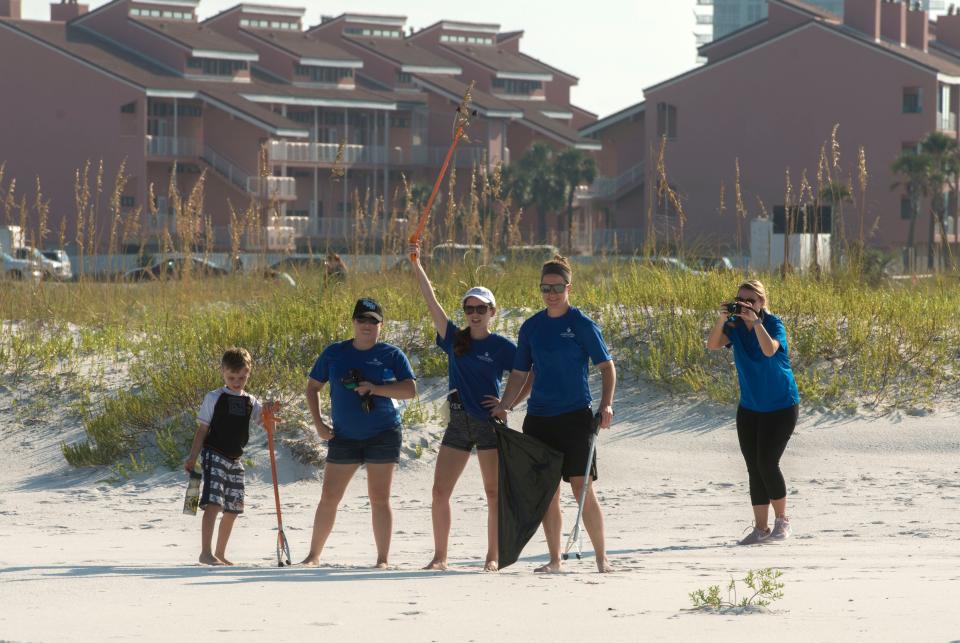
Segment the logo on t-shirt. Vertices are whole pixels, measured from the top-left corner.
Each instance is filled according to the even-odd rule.
[[[485,351],[482,355],[478,355],[477,358],[482,361],[489,363],[493,363],[494,359],[490,357],[489,351]]]
[[[566,331],[560,333],[560,336],[566,338],[575,338],[575,333],[573,332],[571,327],[567,327]]]
[[[371,360],[366,362],[366,364],[374,366],[383,366],[383,362],[381,362],[378,358],[374,358]]]

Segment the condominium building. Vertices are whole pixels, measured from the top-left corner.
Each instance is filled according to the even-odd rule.
[[[804,199],[818,199],[826,181],[852,182],[858,192],[858,153],[864,149],[867,189],[854,206],[848,203],[837,206],[831,219],[849,240],[863,235],[868,245],[893,249],[905,244],[912,210],[901,180],[890,168],[894,160],[936,130],[957,138],[960,103],[960,15],[943,15],[931,22],[928,13],[899,2],[875,0],[845,0],[843,18],[800,0],[768,0],[768,19],[699,48],[707,64],[644,89],[646,100],[580,129],[604,145],[598,156],[601,176],[585,205],[599,218],[612,215],[611,228],[649,229],[672,236],[680,227],[679,212],[663,195],[664,178],[677,195],[685,213],[684,236],[687,241],[736,253],[738,240],[748,248],[748,231],[737,220],[738,199],[746,217],[773,216]],[[950,200],[952,218],[947,234],[956,241],[956,198]],[[831,136],[835,126],[840,155],[835,168]],[[659,173],[657,159],[662,144],[665,173]],[[926,218],[916,236],[927,242]],[[828,166],[822,169],[819,158],[825,149]],[[621,151],[617,141],[634,141]],[[642,179],[633,175],[634,166],[642,169]]]
[[[719,39],[732,32],[767,18],[767,0],[697,0],[698,5],[713,8],[709,13],[712,20],[712,30],[711,39]],[[912,0],[913,3],[928,11],[932,15],[941,15],[947,11],[948,0]],[[808,4],[825,10],[839,16],[843,16],[843,0],[805,0]],[[700,11],[700,15],[707,15],[707,11]],[[698,46],[706,42],[697,42]]]
[[[159,216],[143,222],[177,235],[166,189],[175,163],[174,181],[182,193],[188,193],[202,170],[207,174],[204,211],[210,218],[217,248],[229,244],[232,209],[242,211],[252,198],[274,203],[280,216],[271,221],[267,237],[249,242],[281,247],[343,243],[352,234],[354,198],[358,197],[369,207],[378,196],[390,201],[402,177],[431,183],[450,141],[453,113],[470,81],[475,81],[474,106],[478,113],[470,129],[471,141],[459,150],[453,165],[462,167],[511,161],[535,142],[597,151],[601,145],[576,131],[597,117],[570,104],[569,91],[577,79],[519,51],[522,32],[501,33],[498,25],[442,22],[408,36],[405,17],[346,13],[309,28],[303,24],[304,9],[242,2],[201,22],[197,18],[198,0],[114,0],[92,11],[72,0],[51,5],[51,21],[20,20],[18,0],[0,0],[0,74],[11,91],[0,104],[0,162],[6,161],[5,182],[14,177],[21,188],[40,176],[50,205],[52,229],[75,216],[74,174],[86,161],[103,162],[108,179],[124,162],[128,178],[119,201],[126,211],[147,211],[151,184]]]

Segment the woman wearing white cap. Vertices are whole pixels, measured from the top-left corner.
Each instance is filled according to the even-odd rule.
[[[449,395],[447,399],[450,412],[450,417],[437,458],[432,496],[432,515],[436,554],[425,569],[447,570],[448,541],[451,522],[450,498],[454,487],[467,463],[472,449],[476,447],[488,508],[488,545],[484,571],[498,570],[497,514],[498,482],[498,468],[496,435],[490,423],[490,410],[500,404],[502,374],[511,370],[517,346],[509,339],[490,331],[490,323],[496,312],[496,301],[492,291],[482,286],[471,287],[463,296],[462,304],[467,324],[462,330],[450,319],[437,300],[431,284],[420,262],[420,244],[411,244],[409,248],[411,263],[421,291],[428,306],[437,335],[436,344],[448,354]],[[511,402],[503,405],[511,408],[529,393],[528,383]]]

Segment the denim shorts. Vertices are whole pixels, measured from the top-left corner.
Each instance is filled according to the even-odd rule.
[[[490,421],[478,419],[468,414],[459,403],[448,400],[450,418],[441,442],[441,446],[446,446],[458,450],[470,452],[475,445],[478,450],[497,449],[496,433]]]
[[[328,442],[328,452],[326,462],[333,464],[375,464],[398,463],[401,444],[401,427],[397,426],[365,439],[352,439],[335,437]]]

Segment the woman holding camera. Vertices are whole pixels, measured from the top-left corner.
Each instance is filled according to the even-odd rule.
[[[412,267],[420,289],[429,310],[436,334],[436,344],[448,355],[449,419],[437,457],[432,494],[432,518],[436,553],[425,569],[446,571],[451,520],[450,499],[454,488],[468,461],[472,448],[476,449],[488,507],[487,528],[488,543],[484,571],[498,571],[498,462],[496,434],[490,423],[490,411],[499,404],[502,374],[512,368],[517,346],[509,339],[490,331],[490,325],[496,313],[496,302],[493,292],[482,286],[471,287],[460,299],[467,325],[461,329],[449,318],[437,299],[432,286],[420,262],[420,245],[415,243],[408,248]],[[529,387],[525,385],[511,407],[527,395]]]
[[[792,532],[786,510],[786,486],[779,462],[798,420],[799,396],[790,361],[785,329],[781,320],[766,309],[767,294],[762,282],[751,280],[741,284],[734,302],[724,303],[719,310],[719,317],[708,337],[707,348],[712,351],[732,346],[739,381],[740,399],[736,419],[739,444],[747,466],[754,517],[754,529],[738,543],[744,545],[756,544],[771,540],[785,540]],[[774,507],[775,519],[773,532],[768,527],[768,512],[770,504]]]
[[[416,382],[408,359],[399,348],[379,341],[384,318],[381,306],[373,299],[363,298],[356,302],[352,317],[354,335],[353,339],[332,344],[324,349],[310,372],[306,392],[308,406],[319,436],[328,442],[328,453],[325,466],[321,498],[316,511],[310,550],[302,564],[317,565],[324,545],[333,527],[338,506],[349,482],[361,464],[367,464],[368,489],[377,554],[376,568],[387,568],[392,526],[392,511],[389,503],[393,472],[399,460],[401,441],[401,420],[397,400],[410,399],[416,395]],[[321,415],[319,393],[329,381],[332,423],[326,423]]]
[[[562,479],[570,483],[575,498],[579,501],[584,484],[588,484],[585,473],[589,464],[591,479],[597,480],[596,455],[588,462],[593,424],[592,400],[588,380],[589,362],[593,362],[600,372],[602,380],[601,400],[599,404],[600,428],[609,428],[613,417],[612,402],[616,384],[616,370],[598,325],[571,304],[569,299],[572,286],[572,268],[566,259],[558,255],[542,265],[539,289],[546,307],[525,321],[519,330],[517,355],[502,400],[492,413],[503,419],[510,406],[506,401],[514,399],[531,370],[536,373],[522,430],[563,454]],[[612,571],[605,549],[603,514],[591,484],[582,509],[583,522],[594,548],[598,571],[604,573]],[[562,568],[560,545],[562,522],[559,486],[542,522],[550,556],[549,562],[534,571],[543,573],[559,572]]]

